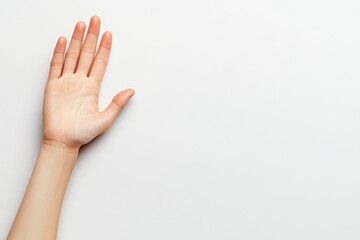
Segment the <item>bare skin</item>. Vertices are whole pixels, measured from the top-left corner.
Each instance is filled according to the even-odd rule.
[[[96,49],[100,27],[100,17],[92,16],[84,43],[83,41],[86,25],[82,21],[76,24],[70,44],[66,52],[66,37],[60,37],[55,47],[53,57],[51,61],[49,75],[45,91],[43,110],[43,139],[39,155],[21,204],[9,233],[7,239],[56,239],[61,207],[67,184],[76,161],[80,147],[108,129],[120,112],[123,107],[135,93],[133,89],[127,89],[118,93],[104,111],[99,111],[98,106],[99,89],[108,61],[112,43],[112,36],[110,32],[104,32],[98,49]]]

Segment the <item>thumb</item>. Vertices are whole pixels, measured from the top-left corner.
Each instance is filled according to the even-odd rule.
[[[107,130],[111,125],[118,115],[122,109],[130,99],[135,93],[136,92],[132,89],[127,89],[122,91],[115,95],[110,104],[101,112],[100,113],[100,120],[99,122],[101,126],[100,127],[101,132],[103,132]]]

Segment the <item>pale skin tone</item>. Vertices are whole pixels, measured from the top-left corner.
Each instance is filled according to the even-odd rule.
[[[92,16],[87,33],[83,42],[86,26],[85,22],[77,22],[69,46],[65,37],[60,37],[56,44],[50,66],[49,75],[45,90],[43,110],[43,138],[39,155],[21,204],[9,233],[7,239],[56,239],[59,218],[63,199],[70,176],[77,159],[80,147],[108,129],[128,101],[135,93],[133,89],[127,89],[118,93],[104,111],[99,111],[98,104],[99,90],[109,57],[112,43],[112,35],[109,31],[103,34],[98,49],[97,44],[100,28],[100,17]]]

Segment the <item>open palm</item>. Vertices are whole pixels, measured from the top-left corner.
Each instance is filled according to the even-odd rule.
[[[51,63],[48,81],[46,86],[45,93],[43,111],[44,134],[43,139],[45,143],[58,144],[76,148],[87,143],[110,127],[112,123],[123,107],[134,94],[134,90],[130,89],[125,90],[117,94],[109,105],[104,111],[100,112],[98,108],[98,99],[101,82],[106,68],[110,53],[112,41],[112,36],[110,32],[105,32],[102,37],[99,48],[96,53],[96,48],[100,27],[100,18],[94,15],[91,19],[87,34],[84,43],[82,42],[86,26],[84,22],[77,22],[68,50],[66,52],[66,38],[60,37],[56,45]]]

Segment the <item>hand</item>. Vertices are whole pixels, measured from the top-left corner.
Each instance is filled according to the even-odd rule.
[[[97,42],[100,29],[100,18],[96,16],[92,16],[84,44],[82,42],[86,26],[84,22],[78,22],[75,27],[72,38],[64,60],[64,55],[66,48],[66,37],[60,37],[57,42],[51,62],[48,80],[45,91],[43,110],[43,125],[44,129],[43,142],[47,144],[53,144],[73,148],[78,148],[82,145],[87,143],[106,130],[110,127],[112,123],[123,107],[134,94],[134,90],[130,89],[125,90],[117,94],[112,101],[104,111],[100,112],[98,108],[98,102],[99,90],[109,57],[112,41],[112,34],[109,32],[105,32],[102,37],[98,51],[95,56]]]

